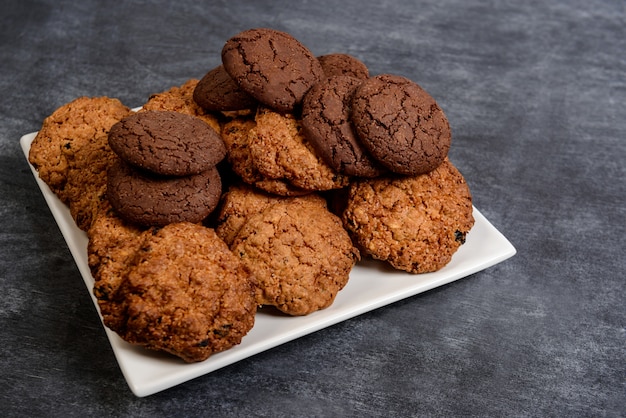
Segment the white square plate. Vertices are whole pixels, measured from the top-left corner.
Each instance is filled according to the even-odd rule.
[[[475,224],[467,236],[466,241],[454,255],[450,263],[438,272],[416,275],[391,269],[384,263],[370,260],[359,262],[352,271],[348,283],[329,308],[301,317],[290,317],[261,311],[257,315],[253,329],[245,336],[240,344],[224,352],[215,354],[203,362],[187,364],[172,356],[153,352],[128,344],[112,331],[104,327],[122,372],[132,392],[137,396],[147,396],[190,380],[279,345],[361,314],[465,277],[501,262],[513,256],[516,252],[512,244],[474,207]],[[33,174],[70,250],[96,308],[98,304],[92,292],[94,281],[89,269],[87,259],[87,238],[85,233],[76,226],[67,207],[56,197],[39,177],[35,169],[31,166]],[[23,135],[20,141],[24,153],[27,158],[30,146],[37,133]]]

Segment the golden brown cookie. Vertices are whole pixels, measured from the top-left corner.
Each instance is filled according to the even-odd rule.
[[[319,205],[322,209],[326,208],[326,200],[318,194],[312,193],[303,196],[295,197],[289,197],[268,193],[249,185],[241,184],[231,186],[227,192],[223,194],[217,221],[216,231],[221,238],[229,245],[231,245],[238,232],[249,217],[261,212],[274,204],[297,199],[303,199]]]
[[[252,158],[250,151],[250,136],[256,126],[256,122],[252,119],[247,117],[237,117],[232,120],[224,124],[222,131],[222,137],[227,149],[227,159],[230,164],[233,171],[246,183],[257,187],[267,192],[283,196],[294,196],[310,193],[310,191],[299,188],[292,185],[283,179],[273,179],[267,178],[259,172]]]
[[[236,346],[253,326],[256,309],[253,281],[248,271],[213,230],[199,225],[183,222],[143,232],[137,241],[140,245],[126,257],[118,256],[120,265],[111,266],[108,271],[116,271],[121,279],[116,288],[112,286],[112,293],[100,293],[99,301],[105,324],[127,341],[154,350],[169,352],[188,362],[203,361],[212,354]],[[107,242],[112,243],[116,241],[116,236]]]
[[[193,98],[193,94],[199,80],[195,79],[190,79],[180,86],[175,86],[166,91],[151,95],[148,101],[143,105],[142,110],[165,110],[174,111],[198,117],[211,126],[215,131],[219,133],[221,128],[218,118],[198,105]]]
[[[337,294],[347,283],[351,269],[359,258],[359,252],[353,245],[339,218],[320,206],[319,202],[299,197],[282,200],[270,205],[263,211],[247,217],[230,246],[232,251],[253,273],[257,280],[257,304],[274,306],[283,312],[292,315],[305,315],[331,305]]]
[[[267,178],[284,180],[296,187],[313,191],[319,191],[335,189],[346,186],[349,182],[349,177],[336,172],[327,165],[315,152],[301,130],[300,122],[291,114],[284,115],[263,107],[259,107],[255,118],[256,126],[250,130],[249,139],[250,156],[255,166],[260,173]]]
[[[473,225],[474,221],[471,195],[468,186],[460,172],[446,159],[439,167],[429,173],[416,176],[385,177],[355,181],[351,186],[347,206],[343,214],[344,224],[363,253],[376,259],[388,261],[394,268],[414,273],[421,273],[439,270],[449,262],[456,251],[465,241],[465,237]]]
[[[130,110],[117,99],[105,97],[80,97],[60,107],[45,119],[41,128],[31,145],[28,161],[37,169],[39,176],[61,200],[69,206],[72,215],[80,228],[86,230],[90,225],[92,217],[104,195],[106,180],[106,170],[115,157],[108,144],[107,138],[110,128],[120,120],[130,114]]]

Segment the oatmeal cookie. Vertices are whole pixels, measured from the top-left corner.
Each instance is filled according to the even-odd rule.
[[[281,203],[297,199],[303,199],[318,204],[321,209],[326,209],[326,200],[318,194],[312,193],[303,196],[295,197],[287,197],[270,193],[266,193],[258,188],[243,184],[231,186],[227,192],[223,194],[217,219],[216,233],[230,246],[241,228],[248,218],[263,211],[274,204]]]
[[[188,80],[180,86],[175,86],[166,91],[151,95],[140,111],[144,111],[155,110],[160,111],[165,110],[174,111],[198,117],[204,121],[217,132],[220,132],[220,123],[218,117],[207,111],[197,104],[193,98],[193,94],[199,80],[193,78]]]
[[[115,291],[107,296],[106,302],[100,304],[105,324],[127,341],[153,350],[164,351],[175,355],[187,362],[195,362],[204,360],[214,353],[222,351],[240,343],[242,339],[253,326],[256,309],[253,281],[248,271],[213,230],[199,225],[183,222],[168,225],[160,229],[152,229],[142,234],[139,247],[125,263],[117,269],[122,279]]]
[[[250,156],[255,166],[260,173],[267,178],[285,180],[295,187],[315,191],[329,190],[344,187],[349,183],[349,177],[336,172],[324,162],[321,157],[317,155],[301,130],[301,123],[291,114],[284,115],[264,107],[259,107],[255,118],[256,126],[250,130],[249,139]]]
[[[441,269],[451,260],[452,256],[463,243],[474,222],[471,196],[468,185],[462,175],[447,158],[441,165],[431,172],[416,176],[383,177],[375,179],[365,179],[354,182],[351,186],[346,209],[343,214],[343,223],[364,255],[389,262],[394,268],[414,273],[432,272]]]
[[[250,136],[256,126],[255,120],[247,117],[237,117],[232,120],[224,124],[222,131],[222,137],[227,149],[227,159],[230,164],[233,171],[247,184],[253,185],[266,192],[284,196],[294,196],[310,193],[310,191],[294,186],[283,179],[272,179],[265,176],[258,170],[252,158],[250,151]]]
[[[257,303],[261,305],[270,305],[289,315],[305,315],[331,305],[337,294],[347,283],[350,271],[359,258],[359,252],[353,245],[339,218],[320,206],[318,202],[296,197],[274,203],[261,212],[248,217],[237,233],[230,248],[233,252],[253,273],[257,281]]]

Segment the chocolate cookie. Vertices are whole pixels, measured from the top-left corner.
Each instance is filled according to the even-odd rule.
[[[198,174],[181,177],[171,177],[159,176],[138,170],[119,160],[110,169],[108,173],[107,195],[111,204],[121,217],[129,221],[142,225],[153,226],[186,221],[194,223],[200,222],[210,214],[217,206],[221,193],[221,181],[217,168],[213,167]]]
[[[228,111],[248,109],[255,107],[257,102],[253,97],[242,91],[239,87],[226,71],[222,65],[220,65],[210,71],[201,78],[193,92],[194,101],[200,106],[206,110],[211,111]]]
[[[353,245],[339,218],[332,214],[318,203],[309,199],[295,197],[273,203],[261,212],[249,216],[239,230],[230,248],[233,252],[253,273],[257,281],[257,304],[275,306],[282,312],[292,315],[305,315],[328,306],[333,302],[337,294],[347,283],[351,269],[359,258],[359,254]]]
[[[359,79],[343,75],[328,78],[312,87],[304,98],[302,106],[302,125],[304,133],[317,153],[322,157],[327,164],[337,172],[351,176],[374,177],[385,171],[376,160],[370,157],[368,151],[364,149],[353,128],[351,120],[351,106],[353,93],[361,83]]]
[[[390,170],[399,174],[414,175],[428,172],[437,167],[446,158],[451,142],[451,135],[449,123],[444,113],[433,98],[417,84],[403,77],[395,75],[383,74],[364,81],[357,89],[353,97],[353,109],[352,120],[361,141],[373,157]]]
[[[149,99],[139,111],[149,111],[153,110],[164,111],[173,111],[198,117],[204,121],[218,133],[220,130],[220,123],[218,119],[214,114],[210,113],[197,104],[193,98],[193,94],[199,82],[197,79],[190,79],[180,86],[175,86],[166,91],[152,94]]]
[[[134,114],[124,119],[112,127],[109,133],[109,143],[112,149],[124,160],[133,165],[157,174],[166,175],[183,176],[200,173],[214,166],[225,157],[226,150],[222,140],[217,132],[200,119],[190,115],[172,111],[147,111]]]
[[[439,270],[449,262],[456,251],[465,241],[466,234],[470,231],[474,223],[471,194],[463,176],[446,158],[443,163],[431,172],[416,176],[383,177],[356,181],[351,186],[346,209],[343,214],[344,224],[363,254],[369,255],[376,259],[388,261],[394,268],[413,273],[421,273]]]
[[[323,77],[323,70],[318,60],[310,51],[291,35],[277,30],[260,28],[247,30],[229,39],[224,46],[221,54],[224,68],[242,90],[249,94],[264,105],[281,112],[291,112],[296,105],[300,103],[304,95],[309,88]]]
[[[364,80],[369,78],[369,71],[366,65],[358,59],[350,55],[342,53],[332,53],[334,54],[329,54],[318,57],[320,63],[324,72],[327,77],[340,76],[348,76]]]
[[[97,293],[105,325],[117,333],[126,341],[149,349],[168,352],[177,356],[188,362],[195,362],[204,360],[213,354],[237,345],[253,326],[256,310],[253,282],[248,271],[213,230],[196,224],[181,222],[145,232],[137,239],[135,249],[129,257],[118,257],[116,271],[121,279],[105,295]],[[111,241],[106,240],[107,229],[102,229],[102,253],[116,250],[111,244],[119,240],[114,231]]]

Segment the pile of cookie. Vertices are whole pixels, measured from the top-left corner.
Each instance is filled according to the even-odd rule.
[[[135,112],[114,98],[79,98],[63,106],[47,118],[31,146],[29,160],[53,192],[68,205],[78,227],[87,232],[89,265],[95,281],[93,289],[105,324],[128,342],[175,355],[188,362],[199,361],[239,343],[253,326],[256,313],[260,306],[271,306],[287,315],[306,315],[329,306],[348,281],[352,269],[363,256],[385,261],[392,267],[412,273],[436,272],[447,264],[473,225],[471,193],[462,175],[446,157],[452,140],[448,121],[434,99],[417,84],[401,76],[386,74],[371,76],[366,65],[348,54],[335,53],[316,57],[290,34],[270,29],[251,29],[228,39],[222,50],[222,63],[201,77],[153,95]]]

